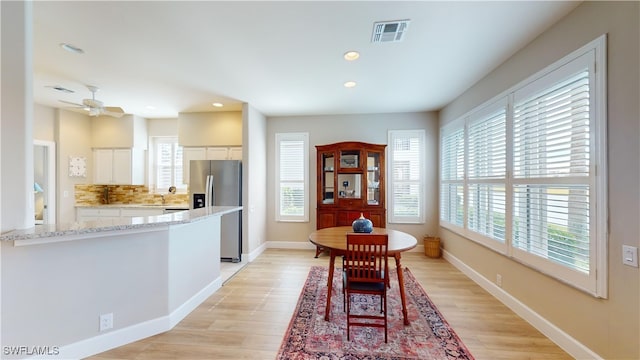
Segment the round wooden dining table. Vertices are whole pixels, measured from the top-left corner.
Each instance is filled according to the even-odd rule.
[[[335,257],[344,255],[347,248],[346,234],[353,231],[352,226],[344,226],[340,227],[332,227],[320,229],[313,232],[308,236],[311,243],[330,252],[328,282],[327,303],[325,311],[325,320],[329,321],[330,315],[332,287],[335,263]],[[388,234],[388,256],[394,258],[396,264],[399,288],[401,299],[403,316],[405,325],[409,324],[407,314],[403,275],[401,265],[401,253],[417,246],[417,239],[412,235],[396,230],[375,227],[372,233],[379,234]]]

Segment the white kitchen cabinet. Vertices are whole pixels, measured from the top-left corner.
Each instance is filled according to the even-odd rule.
[[[188,184],[189,182],[190,160],[242,160],[242,147],[183,147],[183,178],[184,184]]]
[[[228,158],[228,149],[225,147],[209,147],[207,148],[206,149],[206,160],[227,160]]]
[[[206,148],[202,147],[183,147],[183,184],[189,184],[190,166],[190,160],[206,160]]]
[[[164,209],[162,208],[121,208],[120,215],[122,217],[132,217],[153,216],[161,215],[164,213]]]
[[[94,149],[94,165],[95,169],[94,176],[94,184],[118,184],[139,185],[144,184],[144,150],[135,148],[131,149]]]
[[[120,218],[120,209],[118,208],[101,209],[97,208],[76,208],[76,217],[77,221],[92,221],[97,220],[116,219]]]
[[[117,219],[129,217],[140,217],[161,215],[165,213],[165,209],[162,207],[157,207],[114,207],[104,208],[88,207],[90,208],[80,207],[76,208],[76,217],[77,221],[88,221],[112,219]]]
[[[242,160],[242,147],[232,147],[228,148],[228,159],[231,160]]]
[[[94,170],[95,168],[94,180],[93,182],[97,184],[108,184],[112,183],[113,163],[113,149],[94,149]]]

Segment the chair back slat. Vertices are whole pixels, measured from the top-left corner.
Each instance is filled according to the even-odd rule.
[[[345,256],[345,262],[346,270],[349,271],[348,276],[349,281],[360,282],[379,282],[384,280],[388,273],[387,268],[387,258],[388,234],[373,234],[347,233],[347,250]]]

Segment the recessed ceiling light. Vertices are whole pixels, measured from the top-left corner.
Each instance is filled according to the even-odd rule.
[[[349,51],[344,54],[344,59],[348,61],[353,61],[359,58],[360,54],[356,51]]]
[[[344,83],[344,86],[348,88],[352,88],[356,86],[357,85],[355,81],[348,81]]]
[[[215,102],[211,104],[215,107],[223,107],[223,104],[218,102]]]
[[[80,48],[70,44],[66,43],[61,43],[60,46],[65,50],[72,53],[79,54],[83,54],[84,52],[84,50]]]
[[[148,105],[145,107],[147,111],[148,109],[149,111],[157,109],[155,108],[157,107],[150,105]]]

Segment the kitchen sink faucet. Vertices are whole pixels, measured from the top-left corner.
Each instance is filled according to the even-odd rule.
[[[109,191],[108,186],[105,185],[104,189],[103,190],[103,202],[104,204],[108,204],[110,203],[109,198]]]

